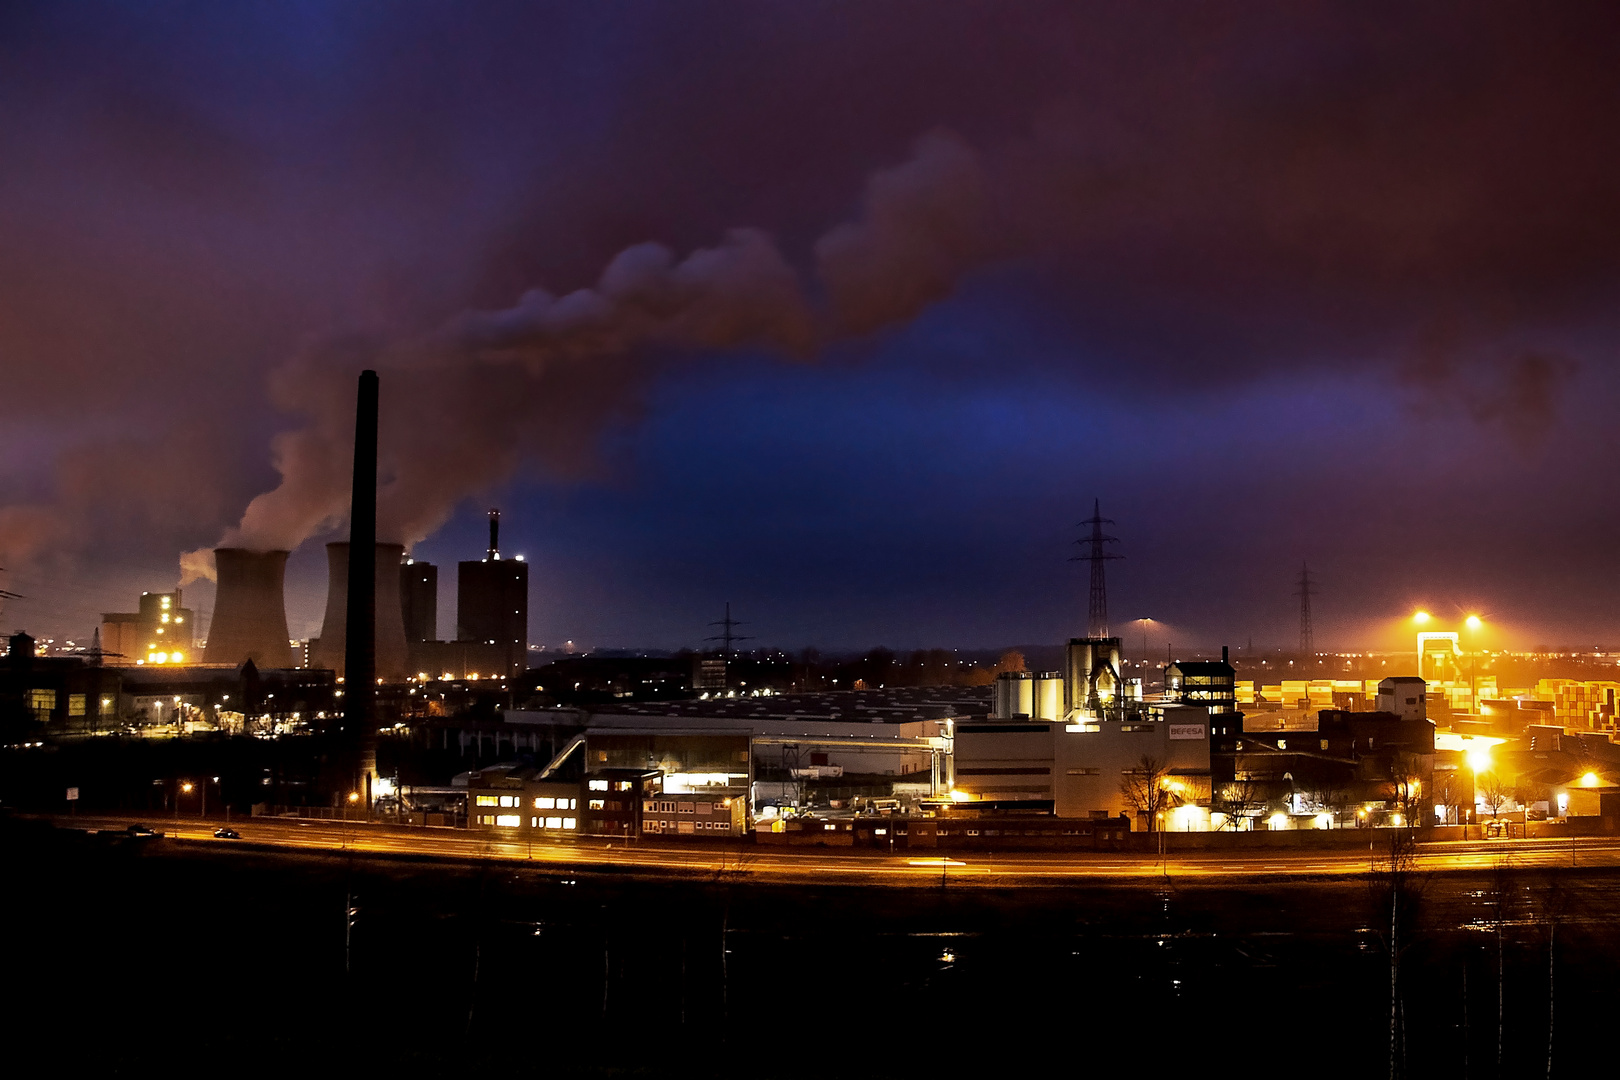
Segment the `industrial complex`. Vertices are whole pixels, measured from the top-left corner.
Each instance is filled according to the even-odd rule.
[[[328,589],[321,635],[304,643],[290,640],[283,593],[287,551],[216,548],[217,598],[205,642],[180,591],[142,594],[135,611],[105,613],[91,649],[46,656],[25,632],[10,637],[0,697],[28,732],[59,739],[223,734],[262,739],[328,739],[318,774],[253,794],[255,814],[322,816],[336,811],[406,825],[486,830],[518,837],[594,836],[694,842],[751,837],[758,843],[885,846],[1117,846],[1138,832],[1205,836],[1376,828],[1614,831],[1620,816],[1620,750],[1612,740],[1619,682],[1549,678],[1510,688],[1420,612],[1415,652],[1378,660],[1381,677],[1284,679],[1229,656],[1170,657],[1156,670],[1125,658],[1122,639],[1108,630],[1105,564],[1118,556],[1096,503],[1080,546],[1091,573],[1087,634],[1068,641],[1054,670],[1026,670],[1021,658],[958,685],[889,686],[877,678],[814,691],[784,668],[740,653],[728,604],[719,649],[675,657],[605,658],[529,669],[529,564],[501,555],[499,511],[491,510],[483,557],[458,563],[454,639],[438,637],[438,568],[375,536],[376,376],[367,372],[359,388],[352,539],[327,544]],[[1301,664],[1322,663],[1310,629],[1311,576],[1300,571]]]

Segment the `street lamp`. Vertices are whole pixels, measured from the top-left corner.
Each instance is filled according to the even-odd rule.
[[[1478,641],[1470,642],[1474,646],[1469,650],[1470,660],[1470,705],[1476,715],[1481,713],[1477,698],[1477,665]],[[1476,614],[1469,614],[1465,621],[1466,627],[1472,632],[1479,632],[1483,626],[1483,620]]]

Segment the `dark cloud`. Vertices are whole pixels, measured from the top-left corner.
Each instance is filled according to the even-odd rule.
[[[882,338],[941,303],[986,314],[988,348],[957,348],[950,362],[984,375],[1149,386],[1159,395],[1217,394],[1236,381],[1370,375],[1424,408],[1451,408],[1516,446],[1546,445],[1577,385],[1606,385],[1612,301],[1620,278],[1619,144],[1608,135],[1620,107],[1620,74],[1609,55],[1620,15],[1596,3],[1543,9],[1362,4],[1093,6],[935,2],[814,6],[713,3],[635,11],[568,5],[6,7],[0,28],[0,160],[0,360],[30,417],[89,423],[0,469],[0,558],[18,561],[51,549],[127,559],[117,540],[80,524],[121,520],[173,551],[213,542],[266,480],[265,428],[278,424],[270,461],[287,479],[248,508],[237,535],[290,544],[340,520],[353,371],[381,366],[393,432],[384,516],[408,539],[432,534],[466,495],[494,490],[528,463],[553,476],[592,476],[603,425],[640,415],[649,388],[692,356],[738,347],[778,359],[881,350]],[[174,458],[148,449],[198,417],[208,416],[209,444]],[[125,460],[163,461],[162,478],[115,465]],[[1433,349],[1435,325],[1469,329]],[[171,502],[188,483],[206,497]]]

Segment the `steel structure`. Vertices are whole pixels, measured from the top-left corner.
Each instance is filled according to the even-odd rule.
[[[704,638],[705,641],[718,641],[722,643],[722,655],[728,657],[733,655],[733,642],[751,640],[751,636],[735,634],[733,628],[745,624],[731,618],[729,601],[725,605],[725,615],[723,619],[709,623],[710,626],[719,626],[723,628],[722,633]]]
[[[1311,599],[1315,586],[1306,564],[1302,563],[1302,568],[1295,592],[1300,601],[1300,651],[1303,656],[1313,655],[1315,651],[1312,620]]]
[[[1120,559],[1124,556],[1107,551],[1105,545],[1118,543],[1117,538],[1103,534],[1102,525],[1114,525],[1114,520],[1100,517],[1100,500],[1094,500],[1094,511],[1092,517],[1078,524],[1091,527],[1091,534],[1075,542],[1083,547],[1083,553],[1070,560],[1090,562],[1090,580],[1088,614],[1088,637],[1094,639],[1109,637],[1104,566],[1105,561]]]

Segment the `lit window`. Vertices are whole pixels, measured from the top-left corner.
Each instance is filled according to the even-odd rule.
[[[68,700],[68,715],[72,717],[81,717],[86,715],[86,700],[87,696],[84,694],[70,694]]]
[[[552,809],[556,808],[556,799],[549,797],[538,797],[534,799],[533,805],[535,809]]]
[[[596,811],[600,811],[604,809],[605,804],[605,800],[597,798],[589,800],[589,809]]]
[[[563,820],[560,816],[549,816],[545,818],[545,827],[553,829],[561,828]]]
[[[623,791],[631,790],[632,784],[628,781],[619,781],[614,784],[614,790]]]
[[[573,817],[563,817],[562,828],[571,830],[576,828],[576,819]]]
[[[531,817],[530,822],[530,826],[533,828],[539,828],[541,825],[541,818],[537,817]]]
[[[517,796],[500,796],[500,804],[502,807],[517,808],[520,804],[520,798]]]
[[[608,782],[605,780],[591,780],[587,783],[590,791],[608,791]]]
[[[36,719],[42,721],[47,721],[56,707],[56,691],[47,689],[32,689],[30,693],[30,705]]]
[[[521,824],[521,815],[498,815],[495,819],[495,824],[499,827],[519,827]]]
[[[475,801],[477,806],[495,806],[499,804],[496,796],[478,795]]]

